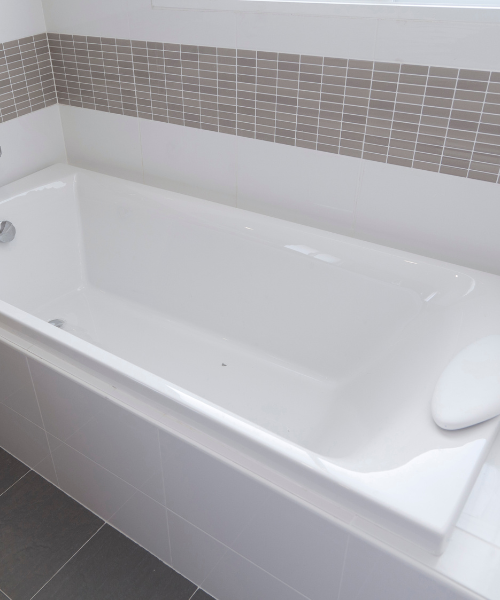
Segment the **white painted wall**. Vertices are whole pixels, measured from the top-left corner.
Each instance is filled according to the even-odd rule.
[[[3,155],[0,159],[0,186],[4,185],[39,170],[58,162],[66,162],[65,147],[59,109],[56,105],[0,124],[0,145]],[[45,32],[46,28],[41,0],[0,0],[0,43],[35,35]]]

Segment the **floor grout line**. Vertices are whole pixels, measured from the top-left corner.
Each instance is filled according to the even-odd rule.
[[[32,600],[57,574],[60,570],[66,566],[83,547],[106,525],[107,525],[122,534],[136,545],[144,550],[159,560],[165,565],[171,569],[176,573],[187,579],[187,578],[176,570],[172,565],[167,563],[154,554],[124,532],[119,528],[114,525],[108,520],[105,519],[96,513],[87,506],[78,500],[61,488],[38,473],[33,469],[29,469],[29,471],[22,476],[19,480],[14,483],[11,487],[17,483],[31,471],[43,478],[49,485],[54,487],[67,496],[76,502],[81,506],[90,512],[103,521],[102,525],[68,560],[35,594],[30,600]],[[166,506],[151,498],[148,496],[146,496],[155,502],[161,505],[168,513],[168,510]],[[192,600],[195,593],[202,588],[197,587],[193,594],[188,600]],[[13,455],[4,448],[0,448],[2,449],[10,455],[19,460]],[[138,492],[143,493],[135,487],[135,491],[134,496]],[[169,537],[169,548],[170,546],[170,535]],[[195,585],[193,581],[187,580]],[[65,444],[65,441],[60,443]],[[24,464],[22,461],[18,461]],[[163,478],[163,472],[162,474],[162,480]],[[9,490],[5,490],[4,493]],[[168,524],[168,518],[167,521]]]
[[[9,597],[0,587],[0,593],[2,593],[8,600],[12,600],[11,597]]]
[[[0,497],[2,496],[13,487],[27,475],[33,470],[31,469],[28,470],[28,471],[17,480],[14,483],[1,493],[0,492]]]
[[[102,524],[94,534],[74,553],[53,575],[53,576],[49,578],[41,588],[32,596],[30,600],[33,600],[36,596],[62,569],[82,550],[99,532],[107,523],[103,522]]]
[[[200,588],[198,586],[195,591],[193,593],[188,600],[192,600],[197,592]]]

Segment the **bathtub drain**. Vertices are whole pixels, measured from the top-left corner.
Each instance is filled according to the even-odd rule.
[[[50,320],[49,323],[50,324],[58,328],[62,328],[64,324],[64,320],[60,319],[52,319],[54,320]]]

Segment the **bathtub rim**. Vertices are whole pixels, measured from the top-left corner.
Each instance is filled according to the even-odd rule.
[[[356,519],[366,519],[370,526],[380,527],[386,535],[399,537],[404,544],[415,544],[431,554],[441,554],[495,436],[490,437],[484,447],[468,485],[440,530],[432,529],[381,503],[311,468],[290,454],[295,453],[319,455],[262,428],[175,385],[160,377],[92,344],[57,329],[28,313],[0,300],[0,338],[15,344],[18,350],[55,368],[58,363],[62,372],[68,375],[76,371],[79,375],[74,375],[79,382],[160,427],[170,431],[181,421],[186,424],[181,435],[196,441],[201,434],[203,448],[217,448],[214,452],[240,467],[273,484],[345,523],[349,523]],[[0,192],[0,203],[5,193],[26,188],[28,181],[43,183],[58,177],[74,176],[80,173],[129,184],[135,188],[156,189],[144,185],[66,165],[55,165],[6,186]],[[341,238],[368,249],[386,249],[379,245],[300,225],[290,223],[291,226]],[[440,266],[456,266],[426,257],[426,262]],[[221,211],[242,210],[211,203]],[[398,250],[393,252],[405,257],[423,257]],[[179,197],[183,195],[158,189],[158,192]],[[251,214],[266,221],[273,217]],[[252,466],[241,466],[248,461],[241,458],[246,456]],[[476,272],[466,267],[459,267],[466,272]],[[160,399],[169,403],[159,408]],[[235,447],[240,457],[235,461]],[[206,205],[206,200],[195,199]]]

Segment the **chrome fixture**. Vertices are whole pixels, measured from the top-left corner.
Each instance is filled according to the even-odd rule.
[[[16,234],[16,230],[14,226],[11,222],[7,221],[2,221],[0,224],[0,242],[5,243],[9,242],[13,240]]]
[[[60,319],[52,319],[54,320],[50,320],[48,323],[58,328],[62,328],[62,327],[64,324],[64,320]]]

